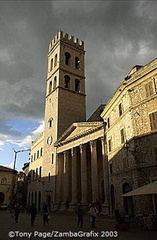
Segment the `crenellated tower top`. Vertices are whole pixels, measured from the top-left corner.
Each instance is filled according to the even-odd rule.
[[[68,33],[63,33],[63,31],[59,31],[57,34],[50,43],[49,46],[49,53],[53,47],[54,49],[54,47],[59,41],[63,41],[63,42],[71,45],[79,49],[84,51],[84,43],[83,41],[78,39],[79,38],[76,38],[73,36],[66,34]]]

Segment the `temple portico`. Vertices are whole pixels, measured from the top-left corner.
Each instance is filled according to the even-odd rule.
[[[80,201],[86,206],[90,203],[98,201],[102,204],[108,205],[109,200],[108,197],[108,191],[107,189],[108,185],[107,175],[108,169],[107,160],[105,156],[105,141],[103,136],[96,139],[91,139],[84,143],[79,145],[74,146],[68,149],[65,144],[65,148],[62,144],[58,145],[57,154],[58,162],[57,189],[56,198],[61,210],[70,209],[77,205]],[[66,150],[60,152],[64,147]],[[75,143],[73,140],[73,145]]]

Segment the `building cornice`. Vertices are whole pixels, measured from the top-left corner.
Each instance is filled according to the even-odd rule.
[[[46,94],[46,99],[48,97],[54,92],[58,89],[60,89],[71,92],[75,94],[80,94],[78,95],[87,96],[85,94],[78,92],[68,89],[58,86],[54,89],[54,90],[47,95]]]

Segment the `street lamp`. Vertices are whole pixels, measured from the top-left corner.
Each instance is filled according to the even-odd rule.
[[[14,165],[13,169],[15,170],[16,163],[17,155],[19,152],[31,151],[29,150],[31,149],[28,149],[16,151],[14,150],[16,149],[12,148],[15,154],[14,159]]]

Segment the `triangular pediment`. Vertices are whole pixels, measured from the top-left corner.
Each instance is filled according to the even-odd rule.
[[[55,144],[56,145],[57,145],[62,142],[65,141],[66,141],[76,138],[74,137],[79,137],[80,135],[80,137],[84,134],[93,130],[101,126],[103,126],[103,123],[101,122],[81,122],[77,123],[74,123],[63,133]]]

